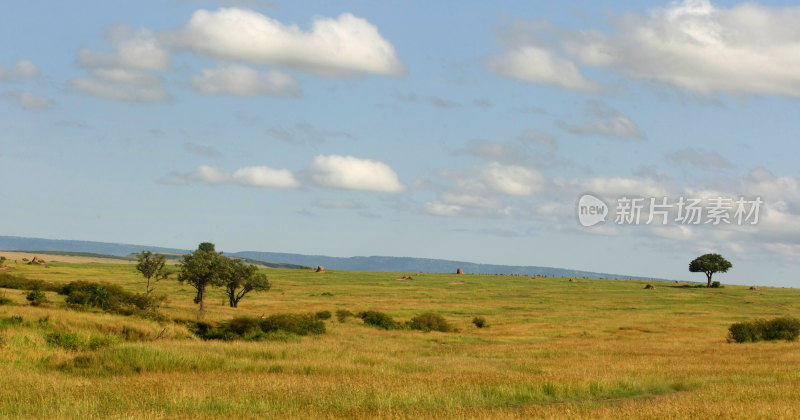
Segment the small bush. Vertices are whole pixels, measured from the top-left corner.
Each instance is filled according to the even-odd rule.
[[[43,304],[48,303],[49,301],[46,296],[42,291],[38,289],[34,289],[29,292],[26,296],[26,298],[30,303],[31,306],[39,306]]]
[[[39,280],[30,279],[5,273],[0,273],[0,288],[3,288],[19,290],[34,290],[36,289],[46,291],[58,291],[59,286]]]
[[[472,323],[478,328],[483,328],[488,327],[487,322],[485,318],[480,316],[477,316],[473,318]]]
[[[85,340],[78,333],[72,332],[54,332],[46,335],[45,338],[46,342],[52,346],[74,351],[80,350],[86,347]]]
[[[183,320],[176,320],[176,322],[186,325],[195,335],[206,340],[239,340],[260,341],[264,340],[293,341],[298,336],[305,336],[311,334],[324,334],[326,330],[324,322],[318,319],[312,314],[276,314],[266,318],[238,317],[226,322],[220,322],[215,325],[204,322],[198,322]]]
[[[795,341],[800,335],[800,319],[789,317],[780,317],[769,321],[760,319],[732,324],[729,328],[728,340],[741,343],[751,342],[780,340]]]
[[[340,309],[336,311],[336,316],[338,321],[341,323],[345,322],[348,318],[353,317],[354,317],[354,315],[351,311],[344,309]]]
[[[326,310],[324,311],[320,311],[315,314],[315,317],[320,320],[326,320],[331,318],[332,316],[331,312]]]
[[[729,329],[728,339],[739,343],[756,342],[761,340],[761,336],[759,330],[754,322],[741,322],[732,324]]]
[[[21,316],[17,315],[14,315],[9,317],[0,320],[0,326],[11,326],[20,325],[23,323],[23,319]]]
[[[266,333],[283,331],[302,336],[310,334],[324,334],[326,331],[325,324],[321,321],[310,315],[290,314],[276,314],[261,320],[261,329]]]
[[[452,325],[447,322],[445,318],[438,314],[432,313],[425,313],[423,314],[412,318],[407,324],[411,329],[424,331],[425,332],[435,331],[444,332],[453,332],[457,330]]]
[[[721,283],[718,281],[713,281],[710,287],[713,288],[719,288],[721,287]]]
[[[93,336],[88,339],[75,332],[63,331],[48,333],[45,337],[46,342],[50,345],[72,351],[91,350],[95,350],[111,346],[116,343],[117,339],[113,336],[103,335]]]
[[[9,298],[6,297],[4,293],[2,294],[0,294],[0,306],[5,305],[13,305],[13,301]]]
[[[321,296],[331,297],[335,295],[334,294],[330,292],[324,292],[320,294],[322,295]]]
[[[390,330],[401,329],[402,325],[397,322],[390,316],[384,313],[376,311],[365,311],[357,313],[357,316],[363,320],[365,324],[381,329]]]
[[[141,294],[128,292],[118,285],[95,283],[83,281],[76,281],[63,286],[58,290],[59,294],[67,296],[65,300],[68,304],[79,307],[92,308],[97,308],[107,312],[112,312],[127,315],[145,315],[141,312],[157,309],[167,296],[148,296]]]
[[[767,322],[763,327],[762,335],[764,340],[780,340],[795,341],[800,335],[800,319],[789,317],[780,317]]]

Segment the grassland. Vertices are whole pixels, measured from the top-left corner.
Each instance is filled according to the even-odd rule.
[[[48,291],[49,307],[29,307],[22,290],[0,290],[14,305],[0,305],[0,418],[290,418],[410,418],[529,418],[800,418],[800,342],[728,343],[725,338],[729,324],[758,317],[800,316],[800,289],[726,287],[722,289],[700,289],[672,283],[656,283],[657,290],[644,290],[643,282],[502,276],[327,271],[319,274],[304,270],[264,269],[274,286],[271,291],[246,297],[239,309],[226,308],[222,291],[213,289],[208,300],[207,321],[222,321],[236,316],[344,310],[382,310],[402,321],[425,312],[439,313],[461,330],[456,333],[378,330],[364,325],[357,319],[326,321],[327,334],[279,341],[253,342],[201,341],[177,323],[66,309],[62,297]],[[14,265],[6,273],[60,283],[78,280],[113,282],[135,292],[144,288],[141,278],[130,264],[50,263],[45,266]],[[156,291],[170,296],[162,312],[171,318],[196,318],[192,287],[168,280],[160,282]],[[64,330],[107,344],[94,349],[68,350],[48,343],[46,337]],[[470,323],[474,316],[483,316],[491,327],[479,329]]]

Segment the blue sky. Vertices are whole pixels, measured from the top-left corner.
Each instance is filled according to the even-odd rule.
[[[800,87],[800,9],[785,2],[570,2],[376,2],[170,1],[158,2],[82,2],[80,8],[65,2],[31,1],[8,5],[0,20],[0,198],[5,202],[0,232],[7,235],[120,242],[187,248],[208,240],[227,251],[254,250],[347,256],[384,255],[456,259],[487,263],[548,266],[702,281],[703,275],[687,273],[688,261],[705,252],[720,252],[735,264],[720,280],[733,283],[797,286],[800,255],[800,170],[797,164]],[[673,203],[683,196],[708,200],[714,197],[763,199],[756,225],[683,225],[670,216],[667,224],[619,225],[613,219],[619,197],[665,197]],[[612,209],[605,223],[587,229],[579,224],[575,206],[584,192],[602,198]]]

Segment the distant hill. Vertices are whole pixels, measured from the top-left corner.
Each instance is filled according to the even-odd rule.
[[[226,255],[245,259],[249,262],[273,267],[290,268],[313,267],[320,265],[327,269],[361,271],[423,272],[442,273],[454,272],[461,267],[466,273],[520,275],[539,275],[564,277],[613,278],[645,280],[655,280],[655,278],[647,277],[602,273],[541,266],[514,266],[473,263],[469,262],[422,258],[374,256],[337,257],[283,253],[250,251],[225,252]],[[55,251],[111,255],[130,259],[130,254],[146,250],[163,253],[182,254],[189,250],[139,245],[87,241],[59,240],[5,236],[0,236],[0,249],[11,251]]]

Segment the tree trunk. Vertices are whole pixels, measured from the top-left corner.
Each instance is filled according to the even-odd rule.
[[[199,311],[201,316],[205,315],[204,295],[205,287],[200,287],[202,288],[198,288],[198,292],[197,299],[200,306],[199,307]]]
[[[707,282],[708,280],[707,286],[709,289],[712,285],[712,274],[714,273],[706,273],[707,277]]]
[[[151,280],[148,276],[147,280],[146,289],[146,295],[148,298],[151,292],[150,284],[151,282]]]

